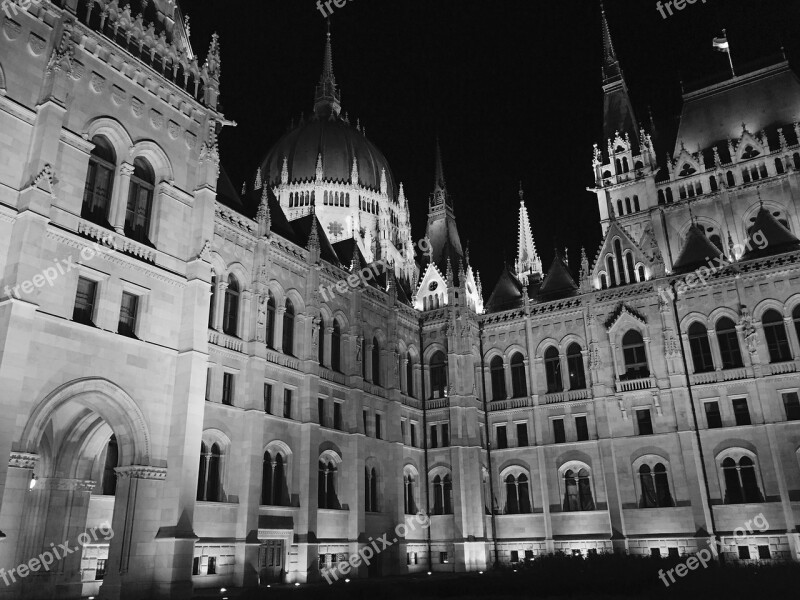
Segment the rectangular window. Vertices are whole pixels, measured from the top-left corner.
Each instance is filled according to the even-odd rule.
[[[412,554],[411,552],[407,552],[407,565],[411,565],[412,563]]]
[[[73,320],[80,323],[93,325],[94,308],[96,297],[97,283],[88,279],[79,277],[78,284],[73,314]]]
[[[103,580],[104,576],[105,576],[107,559],[97,559],[97,562],[95,572],[95,580]]]
[[[342,404],[339,402],[334,402],[334,422],[333,427],[337,430],[342,430]]]
[[[449,424],[441,424],[441,443],[442,447],[446,447],[450,445]]]
[[[738,546],[738,555],[740,560],[748,560],[751,558],[750,551],[750,547],[748,546]]]
[[[324,398],[318,398],[318,421],[320,426],[325,426],[325,402]]]
[[[442,564],[446,564],[449,562],[448,553],[446,552],[440,552],[440,563]]]
[[[323,554],[319,554],[319,563],[320,567],[325,567],[327,564],[327,554],[321,553]]]
[[[528,434],[528,430],[527,423],[516,423],[517,445],[519,447],[525,447],[529,445]]]
[[[222,403],[229,406],[233,406],[234,384],[234,375],[230,373],[223,373],[223,380]]]
[[[511,550],[511,563],[515,563],[519,562],[519,551],[515,550]]]
[[[403,443],[405,444],[406,442],[406,425],[407,423],[406,419],[401,419],[401,438]]]
[[[800,420],[800,400],[797,392],[782,393],[783,401],[787,417],[787,420],[791,421]]]
[[[507,433],[505,425],[498,425],[496,428],[496,441],[498,449],[503,449],[508,448]]]
[[[139,298],[135,295],[131,294],[127,292],[123,292],[118,327],[118,333],[130,337],[135,337],[135,331]]]
[[[758,548],[759,559],[763,560],[767,560],[771,559],[771,554],[769,545],[759,545]]]
[[[589,440],[588,422],[586,416],[575,416],[575,424],[577,433],[577,437],[578,441],[585,441]]]
[[[672,559],[673,558],[679,558],[679,551],[678,547],[669,547],[668,550],[668,557]]]
[[[363,409],[362,414],[364,433],[366,435],[368,435],[368,411]]]
[[[564,422],[563,418],[552,419],[553,432],[554,436],[554,443],[564,443],[566,440]]]
[[[718,428],[722,428],[722,422],[719,407],[719,403],[715,401],[704,403],[704,407],[706,416],[707,424],[709,429]]]
[[[417,424],[415,423],[411,423],[410,430],[410,443],[412,447],[417,447]]]
[[[265,383],[264,386],[263,398],[264,402],[264,411],[268,414],[272,414],[272,397],[273,389],[271,384]]]
[[[525,561],[530,561],[534,559],[534,555],[533,550],[526,550],[525,549],[524,554]]]
[[[438,430],[436,425],[432,425],[430,428],[430,448],[438,448]]]
[[[376,413],[375,418],[375,437],[378,439],[382,439],[382,416],[380,413]]]
[[[207,574],[210,575],[216,574],[216,557],[213,557],[209,556],[208,559],[208,563]]]
[[[651,435],[653,432],[651,413],[650,408],[646,409],[642,409],[636,410],[636,414],[638,427],[638,435]]]
[[[288,419],[292,418],[292,389],[284,389],[284,396],[283,417]]]
[[[746,398],[736,398],[731,400],[735,417],[735,421],[737,426],[751,425],[751,419]]]
[[[211,397],[212,371],[210,367],[207,371],[207,377],[205,395],[205,400],[209,401]]]
[[[200,565],[200,557],[195,557],[193,558],[192,569],[192,575],[199,575]]]
[[[657,548],[652,548],[650,549],[652,558],[661,558],[661,552],[660,548],[655,547]]]

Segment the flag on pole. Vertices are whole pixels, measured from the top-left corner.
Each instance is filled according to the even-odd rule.
[[[720,37],[715,37],[713,40],[713,48],[719,51],[730,53],[730,46],[727,37],[726,33],[723,29],[723,35]]]

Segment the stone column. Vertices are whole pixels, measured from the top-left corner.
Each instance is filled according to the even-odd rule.
[[[118,169],[117,180],[117,184],[112,201],[109,214],[109,222],[118,234],[124,235],[124,228],[126,216],[128,198],[130,191],[131,178],[134,172],[134,166],[129,163],[122,163]]]
[[[410,396],[409,384],[413,385],[413,381],[409,382],[406,375],[408,371],[408,364],[409,360],[407,357],[402,360],[402,373],[400,373],[400,385],[399,385],[401,392],[409,396]],[[412,379],[413,377],[413,369],[412,371]]]
[[[506,390],[506,398],[510,398],[514,397],[513,391],[513,387],[511,373],[510,363],[504,361],[503,367],[504,369],[504,378]]]
[[[227,281],[220,281],[218,275],[217,289],[214,298],[216,304],[214,313],[213,328],[218,331],[222,330],[224,306],[225,306],[225,294],[228,287]]]
[[[274,343],[275,349],[284,352],[283,343],[283,323],[286,310],[285,305],[276,308]]]
[[[241,292],[240,293],[240,302],[237,327],[239,336],[243,341],[251,341],[251,332],[250,334],[252,320],[251,309],[253,295],[251,291],[246,290]]]
[[[561,370],[562,385],[564,392],[570,389],[569,373],[569,369],[567,359],[565,354],[561,353],[559,355],[559,359]]]
[[[362,359],[365,363],[366,369],[365,367],[366,380],[370,382],[374,382],[374,375],[372,372],[372,353],[376,350],[372,344],[367,344],[365,354]]]
[[[655,377],[654,367],[655,367],[654,363],[652,359],[651,344],[651,339],[649,336],[645,337],[643,335],[643,340],[645,348],[647,361],[648,365],[648,369],[651,377]]]
[[[145,597],[156,598],[177,597],[191,592],[191,580],[190,571],[176,571],[175,555],[186,549],[179,546],[192,548],[196,537],[183,538],[174,534],[168,535],[161,530],[161,513],[153,508],[160,505],[167,468],[135,465],[116,468],[117,478],[117,488],[112,523],[113,537],[110,544],[106,575],[99,593],[100,598],[136,599]]]
[[[787,336],[790,341],[793,359],[797,361],[800,360],[800,342],[797,335],[794,335],[794,322],[792,316],[784,316],[784,324]]]
[[[325,333],[323,353],[324,362],[328,365],[332,367],[332,345],[334,328],[331,326],[325,328]],[[339,353],[340,359],[340,368],[343,367],[342,362],[343,357],[340,346]],[[340,345],[342,341],[340,338]]]
[[[713,363],[716,371],[721,371],[723,368],[723,364],[720,347],[719,346],[719,341],[716,335],[716,331],[712,328],[707,330],[708,338],[711,350]]]

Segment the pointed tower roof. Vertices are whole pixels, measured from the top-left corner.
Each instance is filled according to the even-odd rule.
[[[497,312],[519,308],[523,303],[523,287],[521,283],[517,278],[513,271],[508,265],[504,265],[504,269],[487,302],[486,307],[487,312]]]
[[[604,7],[601,1],[601,13],[603,44],[603,64],[602,68],[603,76],[604,104],[604,131],[603,141],[609,140],[613,141],[618,133],[624,138],[625,134],[630,135],[634,154],[638,154],[639,128],[632,105],[621,67],[615,52],[609,26]]]
[[[682,273],[690,271],[700,266],[707,265],[709,261],[722,255],[722,251],[714,245],[696,223],[692,223],[687,234],[685,242],[678,258],[673,265],[673,273]]]
[[[431,248],[431,258],[441,273],[446,273],[448,258],[452,264],[457,265],[463,258],[463,252],[457,227],[452,203],[447,193],[439,144],[437,139],[436,152],[436,171],[434,191],[429,202],[429,210],[426,237],[430,240]],[[459,282],[455,281],[456,286]]]
[[[762,205],[753,224],[748,230],[748,237],[751,249],[745,252],[740,260],[746,260],[770,255],[797,249],[800,245],[800,241],[796,236],[774,217],[770,211]]]
[[[544,301],[568,297],[574,295],[578,291],[578,286],[574,280],[568,266],[560,253],[556,248],[554,258],[538,292],[538,297]]]
[[[541,276],[542,272],[541,260],[537,253],[532,233],[532,230],[528,213],[524,200],[524,192],[522,186],[522,182],[520,182],[519,196],[520,200],[518,230],[518,251],[517,260],[515,264],[517,277],[521,280],[525,277],[534,274]]]
[[[330,21],[328,21],[328,28],[326,36],[326,43],[323,61],[323,68],[319,83],[316,88],[315,97],[314,112],[317,117],[324,118],[333,116],[338,117],[341,111],[341,95],[338,89],[333,71],[332,52],[331,34],[330,29]]]

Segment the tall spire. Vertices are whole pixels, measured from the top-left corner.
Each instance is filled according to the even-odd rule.
[[[517,278],[526,283],[531,275],[541,277],[542,275],[542,269],[541,260],[536,251],[528,212],[524,202],[524,194],[522,186],[522,182],[520,182],[519,196],[520,200],[518,234],[518,253],[515,265]]]
[[[621,68],[615,52],[609,27],[602,0],[601,1],[601,14],[603,42],[603,73],[604,85],[622,78]]]
[[[440,144],[437,136],[436,145],[434,190],[430,197],[429,204],[428,222],[426,230],[426,236],[429,240],[432,248],[431,258],[442,273],[446,270],[447,259],[451,258],[451,263],[458,264],[458,260],[463,256],[459,233],[455,221],[455,217],[452,200],[447,191],[442,162]]]
[[[314,110],[316,116],[321,117],[338,117],[341,111],[341,95],[337,87],[333,70],[331,37],[330,26],[329,19],[327,31],[322,73],[318,84],[316,88]]]
[[[620,64],[615,51],[605,10],[601,0],[601,19],[603,43],[603,63],[602,67],[604,99],[604,142],[613,142],[618,134],[624,139],[626,134],[630,136],[633,154],[639,154],[640,130],[633,108]]]
[[[435,172],[434,188],[431,200],[431,206],[435,206],[447,203],[452,208],[451,200],[447,191],[442,161],[441,150],[438,135],[436,141]]]

